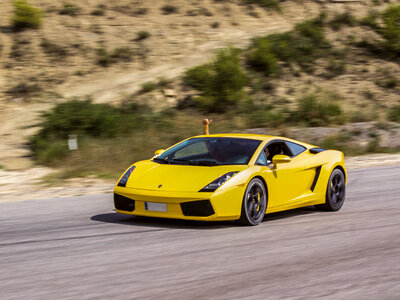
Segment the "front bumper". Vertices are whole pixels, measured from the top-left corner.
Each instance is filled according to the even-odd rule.
[[[114,190],[115,197],[120,198],[119,195],[126,199],[124,206],[115,201],[115,208],[117,212],[122,214],[142,216],[165,218],[209,221],[218,220],[237,220],[240,216],[242,199],[244,192],[243,187],[237,186],[211,193],[203,192],[173,192],[149,190],[135,189],[116,186]],[[167,207],[167,211],[150,211],[145,209],[145,202],[165,203]],[[133,202],[129,202],[130,198]]]

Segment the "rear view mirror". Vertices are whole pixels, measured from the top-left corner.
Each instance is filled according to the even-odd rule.
[[[286,163],[291,161],[291,158],[289,156],[285,155],[278,154],[274,156],[273,155],[272,161],[275,169],[276,167],[277,169],[277,164],[282,163]]]
[[[154,154],[156,155],[154,156],[157,156],[163,153],[164,152],[166,151],[163,149],[159,149],[157,150],[156,150]]]

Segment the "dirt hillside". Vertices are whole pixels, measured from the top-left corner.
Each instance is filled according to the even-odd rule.
[[[359,2],[289,1],[282,2],[280,11],[262,8],[257,5],[243,5],[243,1],[211,1],[207,0],[187,1],[182,0],[166,1],[129,1],[123,0],[108,2],[93,0],[83,2],[71,0],[67,2],[30,0],[29,3],[43,11],[43,20],[40,28],[16,32],[10,26],[13,10],[12,1],[1,1],[0,8],[0,109],[2,116],[0,120],[0,164],[9,170],[30,167],[29,149],[25,145],[28,137],[36,130],[32,126],[37,122],[40,112],[69,97],[92,97],[95,102],[119,103],[139,90],[143,83],[162,77],[172,79],[179,77],[185,69],[209,61],[216,49],[228,46],[243,47],[255,36],[290,30],[295,23],[316,16],[322,9],[331,13],[338,11],[350,11],[357,16],[366,14],[371,7],[380,10],[389,4],[366,1]],[[354,83],[358,86],[355,95],[361,90],[376,90],[368,75],[359,76],[366,68],[373,73],[381,62],[377,60],[366,65],[361,61],[352,68],[353,72],[333,81],[320,79],[320,85],[327,89],[338,88],[344,94],[354,92]],[[291,88],[303,89],[313,79],[303,75],[301,78],[290,78],[276,89],[275,97],[290,97],[289,83]],[[392,100],[393,93],[378,92],[376,97]],[[332,38],[341,41],[340,33],[332,33]],[[347,34],[357,35],[359,29],[355,28]],[[391,66],[397,73],[399,68],[396,64]]]

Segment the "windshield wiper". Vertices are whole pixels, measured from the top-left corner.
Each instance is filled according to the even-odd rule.
[[[174,158],[169,162],[186,162],[190,164],[195,164],[195,161],[187,159],[179,158]]]
[[[155,157],[154,159],[153,157],[153,161],[160,162],[168,164],[170,164],[170,161],[165,158],[163,158]]]
[[[214,166],[221,165],[221,163],[217,161],[206,160],[202,160],[200,161],[193,161],[196,165],[207,166]]]

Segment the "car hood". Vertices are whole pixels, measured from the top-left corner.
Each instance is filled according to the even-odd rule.
[[[219,177],[229,172],[237,171],[241,171],[247,168],[247,165],[211,166],[204,166],[161,164],[150,161],[144,161],[135,164],[136,167],[130,176],[126,186],[128,188],[163,191],[184,192],[196,192],[204,187]]]

